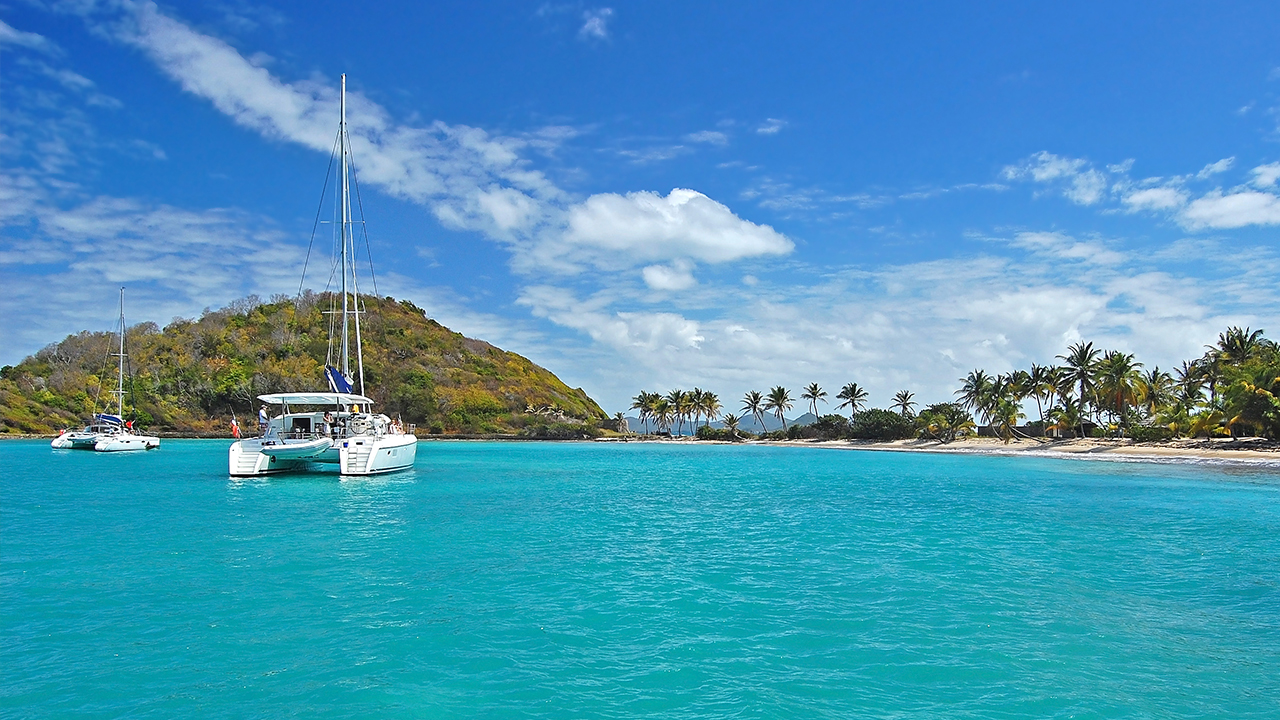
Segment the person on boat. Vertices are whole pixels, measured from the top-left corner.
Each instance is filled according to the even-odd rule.
[[[325,412],[323,416],[322,433],[327,436],[332,436],[333,428],[332,424],[333,420],[332,414],[329,412]]]
[[[233,438],[237,439],[241,439],[241,432],[238,423],[237,419],[233,416],[230,425]]]
[[[258,419],[259,425],[261,430],[267,426],[269,422],[269,420],[266,406],[264,405],[259,408]]]

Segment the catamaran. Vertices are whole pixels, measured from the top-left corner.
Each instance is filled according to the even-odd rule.
[[[160,441],[159,437],[135,434],[132,422],[124,420],[123,401],[125,393],[124,386],[125,335],[124,292],[123,286],[120,291],[119,340],[119,353],[114,353],[118,358],[118,385],[114,393],[117,399],[117,414],[95,413],[89,425],[78,431],[65,430],[56,438],[51,441],[51,446],[56,449],[77,449],[110,452],[145,450],[159,447]]]
[[[229,449],[229,471],[232,476],[245,477],[311,469],[316,463],[336,465],[340,475],[371,475],[412,467],[416,456],[417,436],[386,415],[372,412],[373,401],[366,396],[360,323],[360,297],[356,271],[354,222],[351,215],[349,148],[347,132],[344,73],[342,83],[337,149],[341,159],[341,219],[339,225],[341,285],[340,367],[326,362],[325,375],[331,391],[278,393],[258,396],[258,400],[274,410],[260,415],[261,437],[238,440]],[[354,345],[359,390],[356,394],[350,370],[352,345]]]

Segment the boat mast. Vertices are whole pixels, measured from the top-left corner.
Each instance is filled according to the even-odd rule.
[[[123,423],[123,410],[122,406],[124,393],[123,388],[124,337],[125,331],[125,320],[123,306],[123,301],[124,287],[121,287],[120,292],[119,322],[120,326],[118,361],[118,388],[115,394],[117,394],[117,415]]]
[[[348,175],[348,162],[346,144],[346,115],[345,100],[346,78],[345,72],[341,77],[339,148],[341,157],[341,231],[342,300],[343,308],[341,350],[342,358],[342,371],[344,376],[350,377],[349,367],[348,328],[349,313],[348,294],[348,261],[347,248],[350,217]]]
[[[346,125],[346,76],[344,72],[341,77],[340,124],[340,138],[342,189],[342,255],[343,277],[343,329],[342,346],[343,364],[342,371],[345,376],[350,377],[349,362],[348,317],[352,316],[354,323],[360,395],[365,393],[364,381],[361,332],[359,316],[360,307],[355,265],[356,255],[349,194],[348,139]],[[350,273],[352,299],[349,307],[348,302],[348,273]]]

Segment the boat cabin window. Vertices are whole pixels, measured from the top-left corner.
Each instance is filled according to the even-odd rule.
[[[298,432],[307,433],[311,432],[311,418],[303,417],[291,418],[291,423],[290,432]]]

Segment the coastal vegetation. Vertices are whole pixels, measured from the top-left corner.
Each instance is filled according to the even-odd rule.
[[[258,395],[277,392],[325,390],[323,367],[330,352],[330,308],[336,296],[307,292],[295,298],[277,297],[266,303],[253,296],[190,319],[178,318],[162,328],[151,322],[135,325],[126,332],[129,371],[125,415],[136,418],[140,426],[162,432],[226,435],[233,414],[242,419],[255,415]],[[569,388],[552,373],[521,356],[449,330],[409,301],[364,296],[364,363],[367,394],[378,403],[379,410],[430,433],[519,433],[531,437],[580,437],[598,432],[593,427],[608,416],[583,390]],[[0,369],[0,433],[47,433],[82,423],[91,413],[108,409],[115,379],[112,332],[80,332],[48,346],[14,366]]]
[[[744,394],[740,415],[725,415],[721,428],[712,427],[720,403],[699,406],[698,398],[717,397],[704,390],[638,393],[631,407],[639,411],[642,422],[653,421],[660,432],[682,434],[687,419],[700,439],[786,438],[895,440],[916,437],[946,442],[979,433],[1009,441],[1018,438],[1104,437],[1156,441],[1185,437],[1280,437],[1280,345],[1266,338],[1263,331],[1230,326],[1199,358],[1185,361],[1171,371],[1145,366],[1130,353],[1098,348],[1089,342],[1076,342],[1055,358],[1060,363],[993,375],[977,368],[962,378],[954,401],[927,405],[916,415],[914,393],[905,389],[895,394],[889,409],[867,408],[868,392],[853,381],[841,387],[837,410],[848,408],[849,415],[819,415],[819,403],[826,403],[827,393],[815,382],[805,387],[801,395],[815,419],[804,425],[787,424],[785,414],[793,406],[788,389],[777,385],[764,394],[754,390]],[[761,431],[752,435],[739,427],[748,416]],[[767,413],[778,419],[781,429],[765,431]]]

